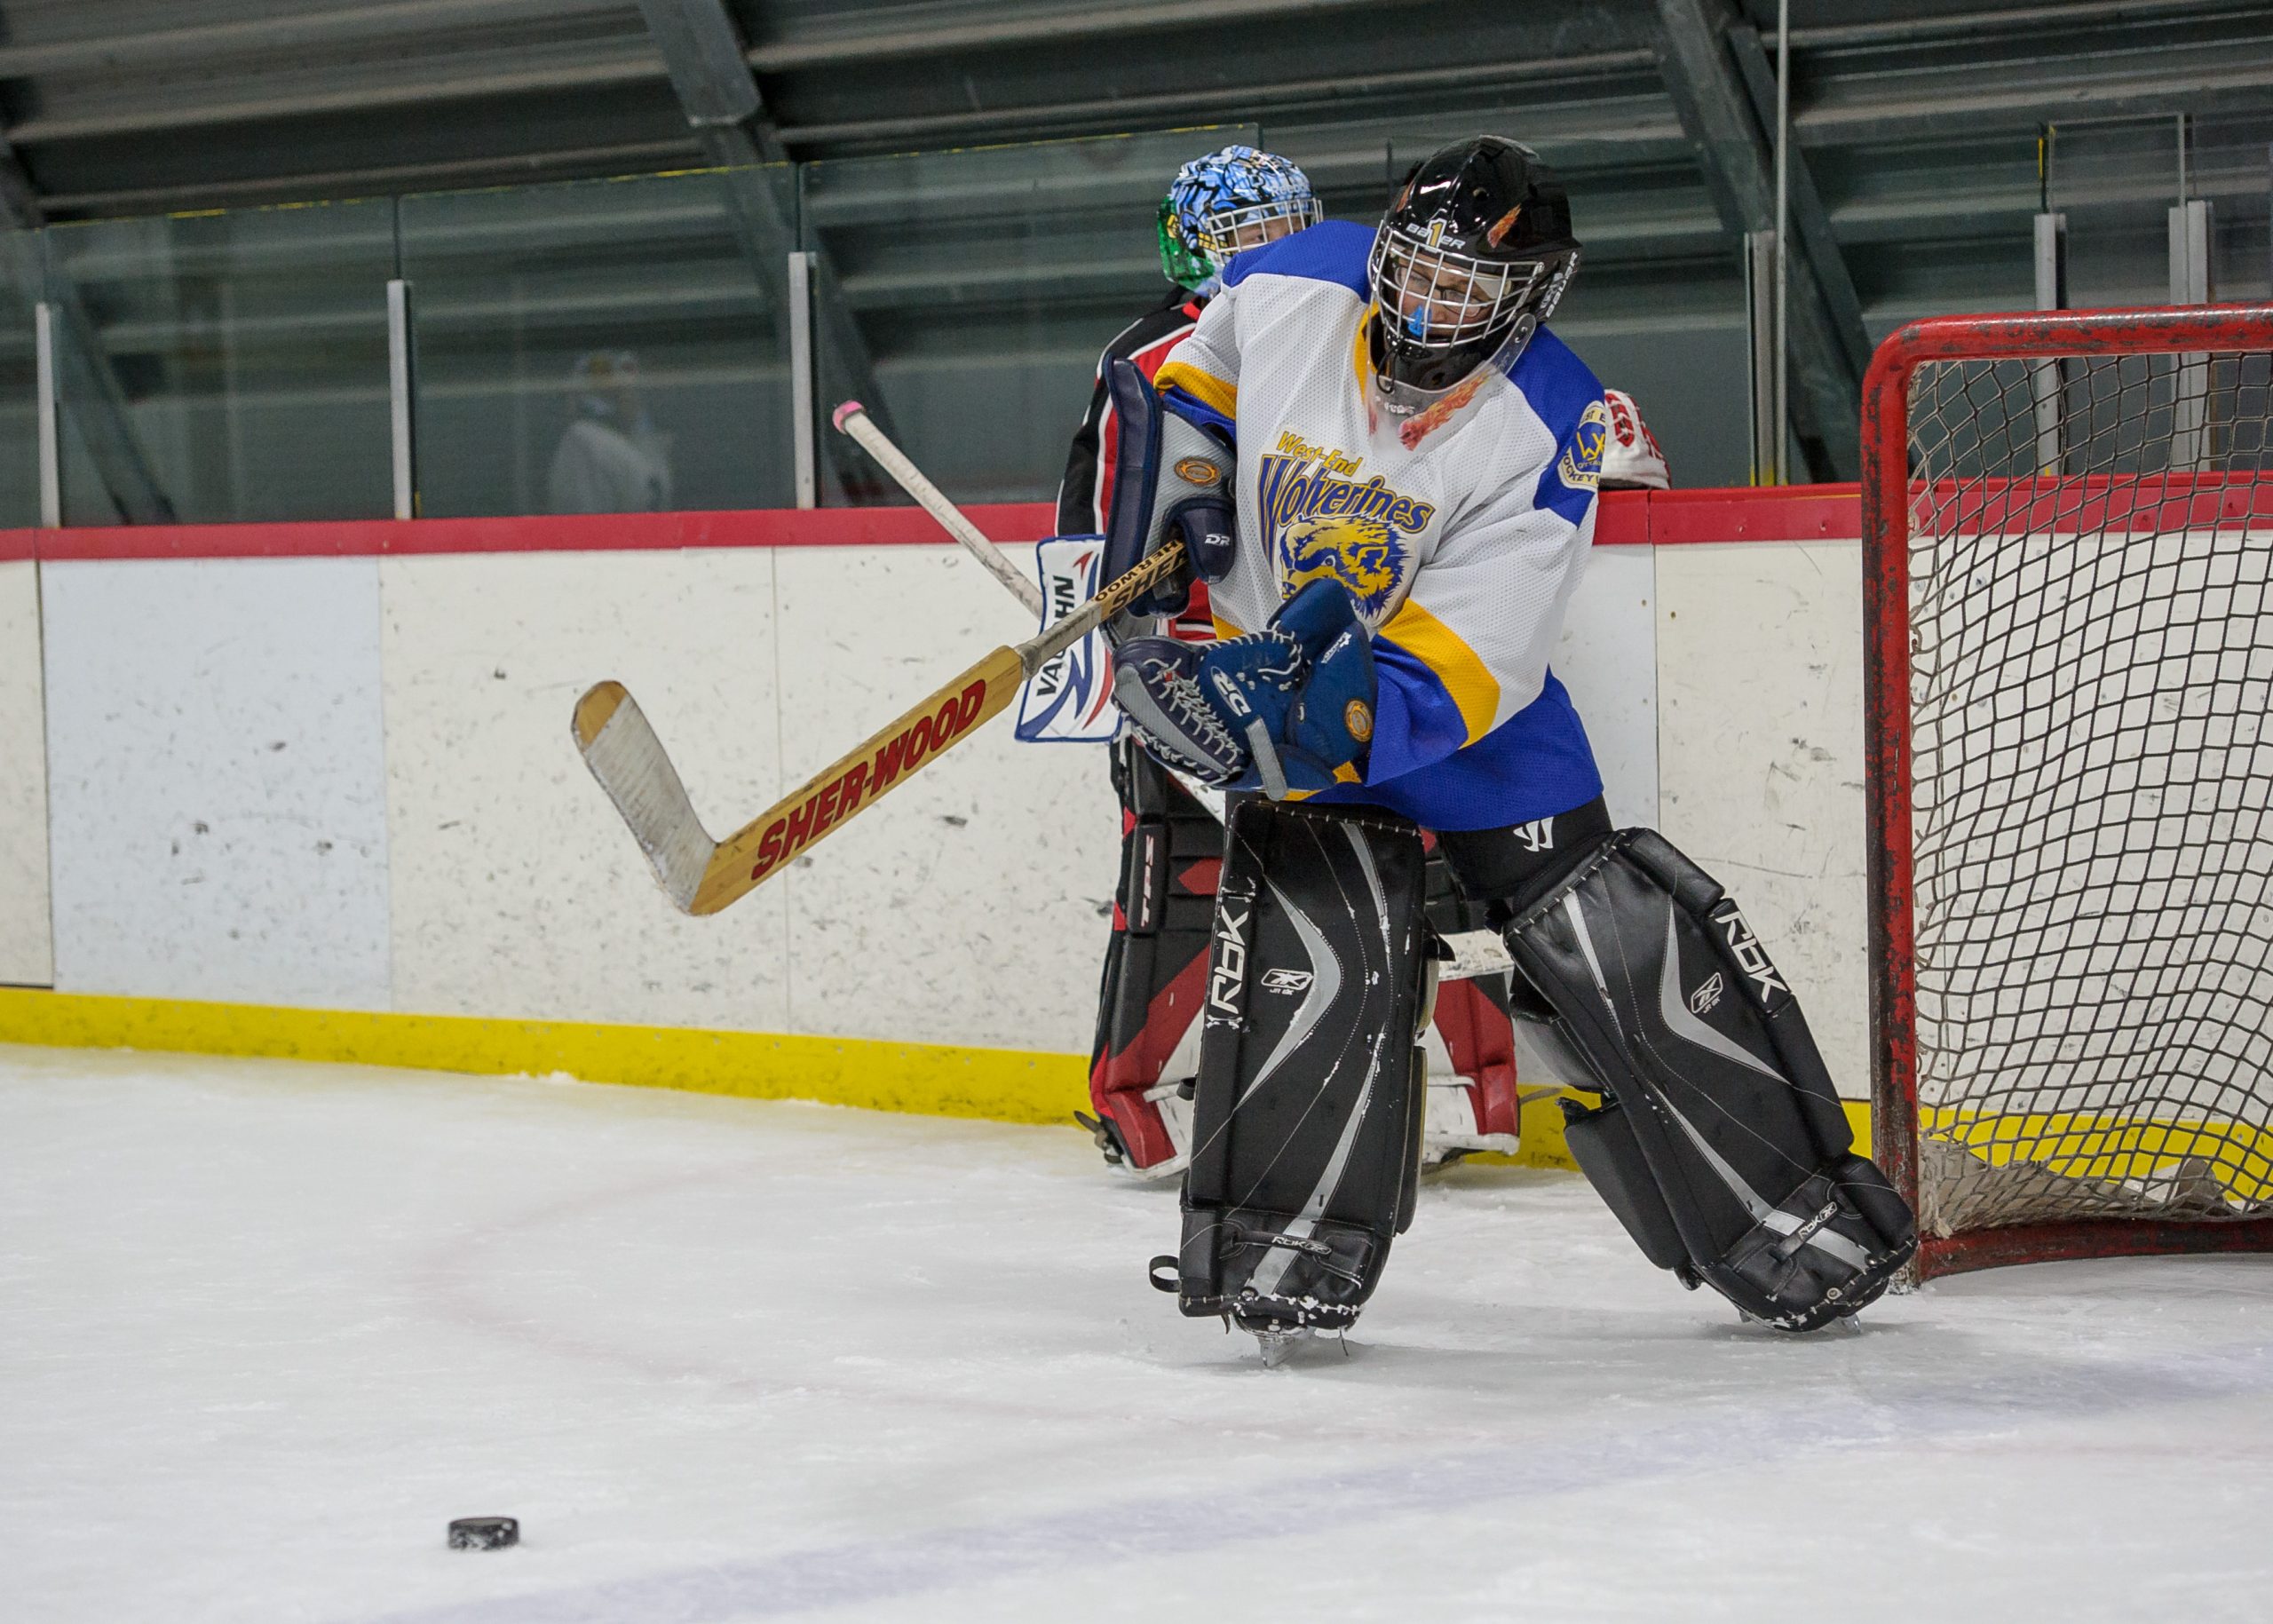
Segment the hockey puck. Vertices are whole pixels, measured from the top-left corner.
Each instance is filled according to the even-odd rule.
[[[449,1549],[484,1550],[509,1548],[519,1543],[519,1533],[518,1520],[511,1517],[483,1516],[453,1519],[448,1525],[448,1545]]]

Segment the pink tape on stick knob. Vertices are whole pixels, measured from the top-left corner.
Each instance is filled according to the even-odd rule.
[[[832,415],[832,424],[838,432],[843,432],[847,419],[853,414],[866,412],[864,408],[858,400],[847,400],[839,406]]]

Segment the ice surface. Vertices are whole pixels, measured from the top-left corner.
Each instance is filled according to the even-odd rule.
[[[2273,1257],[2069,1264],[1966,1277],[1874,1308],[1862,1334],[1786,1338],[1648,1268],[1575,1177],[1508,1169],[1458,1170],[1432,1184],[1347,1352],[1326,1338],[1265,1373],[1251,1339],[1179,1318],[1144,1272],[1176,1232],[1175,1192],[1109,1179],[1082,1135],[539,1081],[494,1081],[304,1065],[0,1049],[0,1617],[28,1620],[382,1620],[436,1624],[759,1620],[1469,1619],[2261,1620],[2273,1615]],[[523,1546],[495,1554],[446,1550],[448,1518],[492,1512],[521,1518]]]

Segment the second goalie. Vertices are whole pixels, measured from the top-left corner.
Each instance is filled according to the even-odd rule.
[[[1565,1104],[1573,1155],[1648,1257],[1691,1285],[1711,1284],[1749,1315],[1797,1331],[1851,1313],[1879,1295],[1913,1246],[1910,1214],[1877,1168],[1860,1156],[1796,1002],[1733,903],[1657,834],[1612,828],[1584,727],[1547,662],[1589,547],[1608,414],[1600,384],[1545,326],[1580,257],[1564,190],[1527,148],[1483,136],[1446,147],[1416,168],[1376,232],[1331,221],[1241,255],[1153,386],[1125,365],[1110,378],[1121,429],[1105,553],[1114,574],[1178,536],[1208,589],[1220,642],[1200,646],[1143,634],[1183,600],[1175,589],[1136,602],[1114,658],[1116,699],[1149,748],[1168,764],[1235,793],[1216,909],[1180,1250],[1154,1267],[1187,1313],[1231,1316],[1277,1354],[1294,1335],[1354,1321],[1412,1213],[1419,1142],[1417,1039],[1432,991],[1419,828],[1432,828],[1461,891],[1488,908],[1525,981],[1518,1003],[1599,1104]]]

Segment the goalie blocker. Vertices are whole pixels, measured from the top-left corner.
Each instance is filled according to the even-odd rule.
[[[1851,1129],[1796,1002],[1738,910],[1715,882],[1652,831],[1635,828],[1610,836],[1504,927],[1511,957],[1555,1011],[1555,1026],[1600,1086],[1603,1105],[1589,1110],[1564,1101],[1572,1155],[1647,1256],[1691,1286],[1709,1283],[1747,1314],[1790,1331],[1809,1331],[1857,1311],[1881,1295],[1916,1248],[1913,1215],[1877,1166],[1851,1152]]]
[[[1218,888],[1179,1254],[1153,1260],[1152,1279],[1190,1316],[1224,1316],[1260,1337],[1269,1363],[1311,1328],[1346,1329],[1375,1287],[1392,1239],[1412,1221],[1422,1143],[1422,1033],[1430,984],[1422,842],[1414,825],[1385,812],[1253,801],[1235,804]]]

